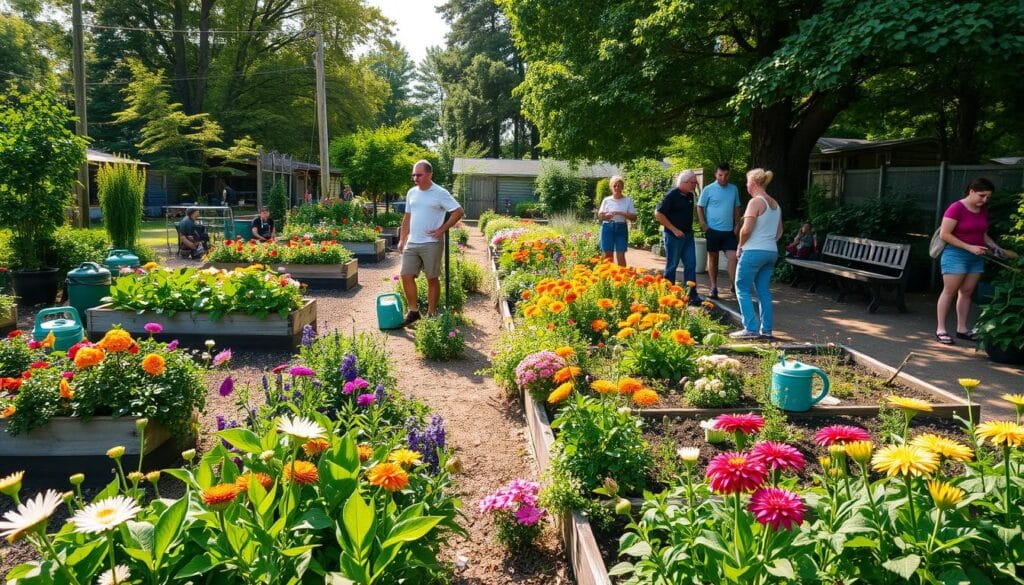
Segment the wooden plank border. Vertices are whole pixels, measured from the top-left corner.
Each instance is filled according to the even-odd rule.
[[[280,273],[287,273],[293,278],[308,286],[307,288],[321,290],[326,289],[349,290],[358,286],[358,259],[353,259],[347,263],[341,264],[298,264],[269,266]],[[233,270],[237,268],[245,268],[251,265],[247,263],[206,263],[203,267],[211,267],[226,270]]]

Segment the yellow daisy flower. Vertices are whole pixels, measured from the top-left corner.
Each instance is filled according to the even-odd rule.
[[[972,449],[968,446],[951,439],[930,433],[916,436],[910,444],[928,450],[947,459],[958,461],[967,461],[971,459],[973,455]]]
[[[934,472],[938,468],[939,460],[936,454],[926,449],[912,445],[889,445],[876,452],[872,459],[872,466],[875,471],[886,473],[890,477],[898,475],[908,475],[917,476]]]
[[[891,395],[886,398],[891,406],[907,411],[922,412],[931,412],[933,409],[932,405],[926,401],[914,398]]]
[[[947,483],[936,480],[929,480],[927,483],[928,490],[937,508],[944,511],[953,508],[962,500],[965,495],[965,491]]]
[[[980,439],[987,440],[994,445],[1020,446],[1024,441],[1024,426],[1011,421],[990,421],[979,424],[975,430],[976,436]]]
[[[871,441],[852,441],[842,445],[847,456],[855,462],[862,465],[867,463],[870,459],[874,446]]]
[[[959,378],[958,382],[964,389],[969,391],[972,390],[980,384],[980,380],[971,378]]]

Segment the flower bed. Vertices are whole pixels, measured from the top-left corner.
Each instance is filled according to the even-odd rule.
[[[381,227],[365,224],[359,224],[350,222],[343,224],[319,224],[315,225],[301,224],[289,224],[285,234],[285,238],[297,238],[317,243],[334,241],[339,243],[347,249],[360,260],[364,262],[380,262],[384,257],[387,242],[380,236]]]
[[[230,271],[255,265],[273,267],[280,274],[285,274],[311,288],[348,290],[358,285],[358,263],[350,251],[336,242],[324,242],[315,244],[308,240],[301,241],[294,239],[283,243],[235,242],[225,245],[213,247],[205,257],[206,266]]]
[[[17,328],[17,306],[14,298],[6,295],[0,295],[0,335],[4,335]]]

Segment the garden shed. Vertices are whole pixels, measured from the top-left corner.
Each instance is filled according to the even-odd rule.
[[[483,211],[491,209],[501,212],[512,212],[517,203],[536,201],[534,185],[541,168],[541,160],[520,160],[485,158],[455,158],[453,169],[455,180],[454,191],[463,203],[467,218],[478,218]],[[607,163],[583,164],[574,167],[566,161],[553,161],[575,171],[580,178],[591,180],[610,177],[622,172],[618,167]]]

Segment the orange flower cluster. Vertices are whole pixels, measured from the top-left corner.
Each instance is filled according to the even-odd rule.
[[[105,359],[105,352],[103,348],[98,346],[88,346],[79,348],[74,358],[75,368],[82,369],[97,365]]]
[[[143,358],[142,365],[143,370],[148,374],[152,376],[158,376],[164,373],[166,364],[165,359],[161,356],[154,353],[150,353]]]
[[[273,480],[270,475],[260,472],[247,472],[237,477],[235,481],[235,485],[239,490],[244,492],[248,490],[250,479],[255,478],[258,483],[266,490],[269,490],[273,483]]]
[[[103,338],[97,345],[104,350],[111,352],[117,352],[128,351],[134,345],[134,341],[129,333],[121,329],[112,329],[107,331]]]
[[[394,463],[381,463],[371,468],[367,473],[367,478],[370,483],[392,492],[402,490],[408,485],[409,479],[408,473],[398,464]]]
[[[302,447],[307,456],[311,457],[322,454],[324,452],[330,447],[330,443],[324,439],[313,439],[303,444]]]
[[[284,466],[284,475],[285,479],[303,485],[313,484],[319,482],[319,476],[317,467],[312,463],[307,461],[297,460]]]
[[[237,497],[241,490],[235,483],[225,483],[212,486],[202,491],[202,497],[203,503],[215,511],[221,511],[228,507]]]

